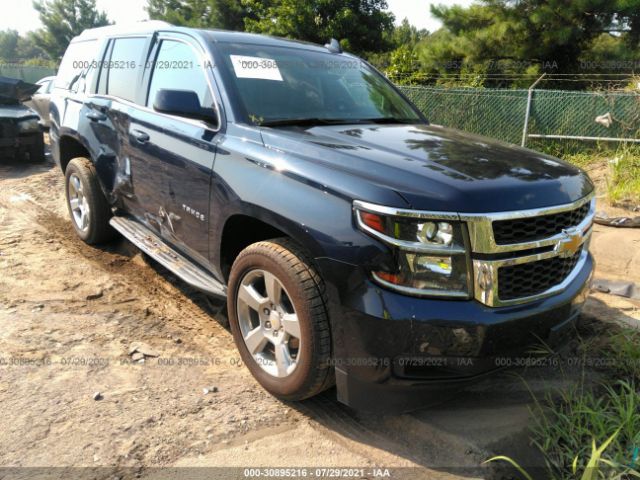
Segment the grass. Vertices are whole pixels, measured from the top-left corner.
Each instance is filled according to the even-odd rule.
[[[624,145],[614,149],[604,144],[597,144],[593,147],[585,148],[583,144],[568,143],[564,144],[555,142],[545,145],[539,144],[535,147],[546,153],[560,158],[581,168],[588,170],[593,166],[600,164],[611,164],[608,185],[608,195],[610,203],[617,205],[635,206],[640,205],[640,147]]]
[[[583,169],[587,169],[592,166],[602,162],[606,162],[609,157],[605,157],[602,153],[586,152],[581,152],[579,153],[575,153],[563,156],[563,159]]]
[[[638,469],[637,447],[640,447],[640,395],[637,390],[635,382],[620,381],[612,385],[603,386],[602,391],[594,392],[584,389],[581,384],[562,391],[554,392],[560,398],[555,398],[550,394],[537,403],[533,413],[534,423],[531,428],[534,443],[544,455],[550,477],[556,479],[576,479],[576,471],[586,471],[589,462],[593,443],[602,444],[615,434],[602,457],[611,464],[600,468],[608,479],[624,472],[631,468]]]
[[[604,370],[605,383],[594,389],[587,388],[584,381],[565,389],[548,392],[543,398],[536,398],[532,411],[531,440],[544,456],[549,478],[558,480],[640,478],[640,419],[640,331],[627,327],[595,322],[584,326],[584,336],[577,349],[577,356],[582,358],[584,365],[593,364]],[[526,473],[519,469],[513,460],[505,457],[495,457],[492,461],[500,460],[508,462],[518,469],[522,478],[528,478]],[[583,379],[587,373],[582,370]]]
[[[617,432],[602,457],[615,466],[608,466],[606,478],[612,478],[631,468],[640,468],[640,343],[640,331],[627,327],[597,322],[590,326],[589,336],[582,337],[576,354],[583,358],[585,364],[591,364],[603,370],[608,382],[595,391],[586,389],[582,383],[562,391],[558,391],[535,403],[532,430],[534,443],[544,455],[551,477],[559,479],[576,479],[575,470],[586,469],[593,441],[600,445]]]
[[[583,341],[579,348],[580,352],[592,358],[605,360],[601,364],[605,365],[609,374],[615,378],[634,380],[640,386],[640,331],[629,327],[615,326],[606,324],[600,327],[600,332],[589,340]]]
[[[616,157],[612,166],[612,174],[609,189],[609,197],[612,202],[616,204],[621,204],[640,205],[640,153],[636,150],[632,151],[623,151]]]

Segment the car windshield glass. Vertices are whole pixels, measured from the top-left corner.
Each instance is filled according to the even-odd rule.
[[[421,123],[421,119],[408,102],[391,87],[383,77],[357,58],[296,48],[223,43],[217,45],[222,55],[226,76],[232,84],[251,121],[260,125],[275,126],[353,123]]]

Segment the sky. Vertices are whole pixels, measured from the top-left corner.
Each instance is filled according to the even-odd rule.
[[[390,9],[394,14],[398,23],[405,17],[414,25],[419,28],[425,28],[433,32],[440,26],[439,22],[430,15],[430,5],[442,3],[449,5],[456,4],[469,5],[473,0],[387,0]],[[37,12],[33,9],[31,0],[0,0],[0,11],[5,12],[0,18],[0,30],[11,28],[17,30],[21,33],[41,27]],[[99,9],[107,12],[109,19],[117,23],[130,23],[148,18],[143,6],[147,5],[147,0],[96,0]]]

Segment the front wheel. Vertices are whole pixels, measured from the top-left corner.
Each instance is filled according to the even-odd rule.
[[[332,384],[333,374],[330,364],[331,340],[324,283],[300,248],[287,238],[256,243],[243,250],[236,259],[231,270],[227,303],[231,328],[235,342],[243,361],[260,384],[273,395],[284,400],[301,400],[318,394]]]

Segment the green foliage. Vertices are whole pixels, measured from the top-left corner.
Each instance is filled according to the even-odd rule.
[[[608,183],[608,196],[611,203],[632,206],[640,205],[640,148],[624,146],[616,148],[609,145],[598,148],[585,149],[584,143],[577,145],[575,151],[570,151],[562,144],[552,144],[545,149],[546,153],[561,157],[565,160],[582,168],[588,168],[593,165],[607,163],[611,164],[610,177]],[[607,343],[602,349],[602,354],[611,359],[614,365],[619,367],[620,373],[640,380],[640,333],[636,330],[624,329],[607,338]]]
[[[590,166],[600,164],[605,160],[601,153],[590,150],[569,153],[565,153],[564,146],[560,143],[553,143],[547,148],[543,150],[544,152],[554,156],[559,157],[566,161],[583,169],[588,169]],[[535,150],[542,150],[536,146]],[[584,143],[582,147],[584,150]]]
[[[251,15],[239,0],[148,0],[147,11],[151,19],[158,20],[163,20],[175,25],[187,26],[197,28],[215,28],[240,31],[244,30],[244,18]]]
[[[390,46],[394,49],[369,55],[369,61],[382,70],[393,81],[401,85],[414,85],[424,83],[424,75],[420,72],[419,59],[416,52],[416,45],[425,39],[429,37],[429,32],[423,29],[419,30],[414,26],[410,24],[408,19],[404,18],[400,25],[396,26],[389,32],[385,34],[385,44]]]
[[[417,56],[412,48],[406,45],[402,45],[392,52],[390,56],[390,64],[385,72],[389,79],[399,85],[412,85],[419,84],[421,80],[421,75],[418,70],[417,65]]]
[[[325,44],[330,38],[339,39],[345,49],[358,53],[384,51],[390,48],[390,36],[393,32],[393,15],[385,11],[387,5],[385,0],[148,0],[147,9],[151,19],[163,20],[176,25],[182,25],[200,28],[217,28],[266,34]]]
[[[589,330],[589,335],[581,340],[577,351],[585,363],[595,359],[598,366],[604,370],[607,383],[592,390],[586,388],[583,381],[566,388],[550,391],[542,399],[534,397],[534,405],[531,410],[533,442],[544,456],[547,466],[547,477],[556,480],[586,480],[603,479],[616,480],[639,478],[640,455],[640,394],[637,383],[640,378],[640,332],[633,328],[597,321],[592,324],[583,326],[583,331]],[[486,461],[506,461],[516,468],[524,478],[531,478],[513,459],[500,456]]]
[[[612,165],[612,174],[609,186],[609,200],[615,204],[626,204],[635,206],[640,205],[640,153],[635,149],[631,150],[622,150],[614,159]]]
[[[637,458],[634,458],[634,449],[640,445],[640,417],[637,413],[640,406],[640,397],[634,382],[621,381],[612,386],[605,386],[603,392],[596,393],[585,390],[579,385],[555,393],[560,395],[559,401],[548,395],[533,411],[534,424],[532,428],[535,444],[543,454],[553,478],[575,478],[574,470],[587,471],[594,468],[592,446],[594,442],[608,445],[606,456],[602,456],[607,465],[605,469],[610,477],[627,471],[630,467],[637,470]]]
[[[580,477],[580,480],[593,480],[604,478],[611,480],[620,480],[632,477],[639,478],[640,474],[635,470],[629,467],[617,464],[602,457],[611,443],[615,441],[621,429],[618,429],[597,448],[595,438],[592,440],[591,455],[587,458],[587,463]],[[534,480],[516,461],[506,456],[494,456],[483,463],[488,463],[498,461],[504,461],[510,464],[527,480]],[[559,478],[574,479],[578,479],[579,469],[578,464],[580,457],[576,455],[571,465],[572,475]]]
[[[597,70],[611,72],[611,61],[637,58],[640,23],[640,0],[584,0],[572,2],[564,0],[482,0],[468,7],[439,5],[432,7],[432,14],[443,22],[443,28],[431,36],[428,42],[421,43],[417,49],[423,73],[441,76],[455,76],[460,84],[464,84],[466,79],[486,75],[483,83],[487,86],[509,86],[524,87],[531,83],[542,73],[588,73]],[[572,84],[572,88],[583,88],[590,85]]]
[[[48,65],[51,63],[47,60],[47,54],[40,48],[36,44],[33,37],[33,33],[30,33],[25,36],[21,36],[17,31],[8,29],[4,31],[0,31],[0,62],[13,64],[14,63]]]
[[[323,44],[331,38],[339,39],[344,49],[359,54],[367,52],[385,51],[389,49],[387,33],[392,31],[394,18],[391,13],[384,11],[387,7],[386,0],[241,0],[242,4],[251,15],[245,19],[245,27],[247,31],[291,38]]]
[[[19,33],[15,30],[8,29],[0,32],[0,60],[7,63],[13,61],[13,59],[17,58],[17,48],[19,37]]]
[[[401,24],[392,29],[390,34],[388,34],[388,41],[394,48],[407,47],[412,49],[421,41],[428,37],[429,33],[426,29],[420,29],[420,30],[409,22],[408,18],[404,18],[401,23]]]
[[[49,57],[56,61],[61,58],[72,38],[78,35],[85,29],[108,25],[109,22],[105,13],[97,11],[95,0],[34,0],[33,7],[39,12],[39,16],[44,28],[34,32],[33,39],[36,45],[46,52]]]

